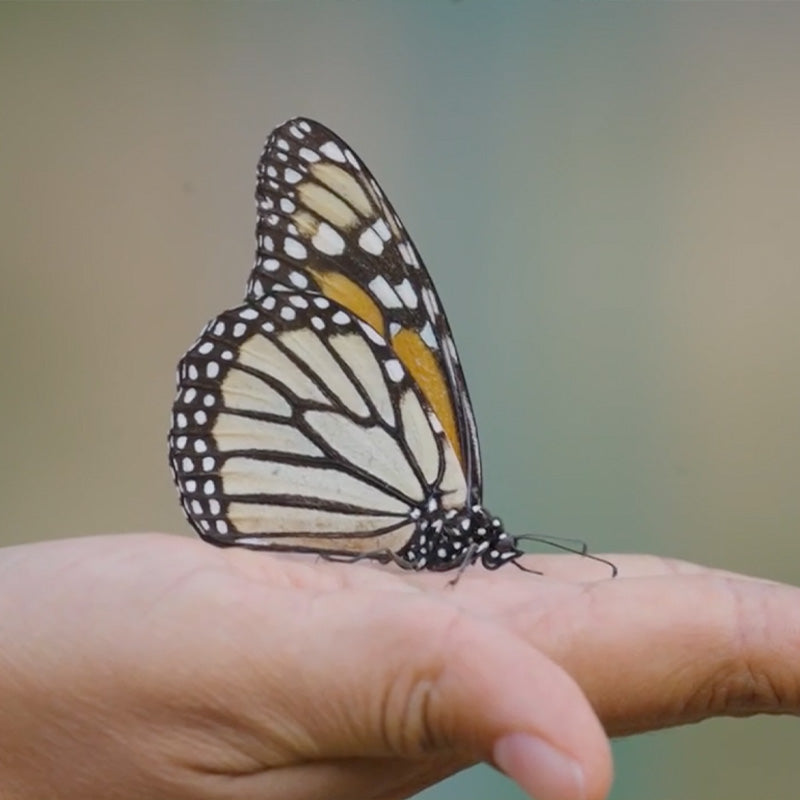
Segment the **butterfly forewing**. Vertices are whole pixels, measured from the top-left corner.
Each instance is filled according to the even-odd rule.
[[[482,487],[479,446],[471,405],[448,322],[422,260],[400,220],[370,172],[347,144],[325,127],[308,119],[294,119],[275,129],[269,137],[259,164],[256,196],[258,213],[256,262],[248,286],[248,298],[256,304],[271,292],[307,290],[333,300],[366,324],[392,348],[438,418],[463,468],[473,502],[480,503]]]

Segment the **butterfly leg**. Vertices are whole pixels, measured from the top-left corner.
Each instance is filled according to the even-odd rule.
[[[418,569],[417,565],[399,556],[393,551],[385,549],[350,555],[346,554],[320,553],[319,558],[328,561],[338,563],[356,563],[363,560],[373,560],[379,563],[384,564],[394,563],[404,569]]]
[[[463,573],[468,566],[474,563],[477,552],[477,544],[473,542],[462,552],[460,560],[457,563],[457,570],[455,576],[448,581],[447,585],[454,587],[459,581]]]

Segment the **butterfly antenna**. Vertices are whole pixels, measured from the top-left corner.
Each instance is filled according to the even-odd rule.
[[[511,562],[516,567],[522,571],[530,574],[541,575],[545,574],[543,572],[526,567],[520,564],[518,560],[519,556],[516,558],[512,559]]]
[[[618,575],[618,568],[613,562],[589,552],[587,543],[582,540],[574,538],[553,537],[531,534],[523,534],[515,537],[516,542],[523,540],[539,542],[558,549],[584,557],[596,562],[604,564],[610,568],[612,579]],[[515,560],[514,564],[525,571],[531,571],[519,565]]]

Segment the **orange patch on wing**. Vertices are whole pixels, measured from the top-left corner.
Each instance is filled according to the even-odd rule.
[[[385,328],[383,316],[375,301],[357,284],[339,272],[311,269],[307,270],[312,274],[324,296],[343,307],[375,329],[380,335],[385,337]]]
[[[463,462],[455,415],[447,383],[432,351],[415,331],[403,328],[392,339],[392,346],[404,366],[419,387],[424,397],[438,418],[446,436],[463,467]]]

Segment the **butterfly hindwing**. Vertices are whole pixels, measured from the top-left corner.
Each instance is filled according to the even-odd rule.
[[[471,501],[480,503],[482,487],[479,447],[471,404],[448,323],[431,280],[416,249],[396,213],[366,166],[340,138],[319,123],[297,117],[276,128],[269,137],[259,164],[256,196],[258,213],[256,263],[248,283],[248,300],[257,305],[270,293],[299,290],[323,296],[372,328],[390,347],[437,416],[467,478]]]
[[[284,291],[273,284],[255,304],[252,300],[213,319],[179,364],[179,392],[174,406],[170,445],[171,462],[186,513],[201,536],[220,544],[237,544],[251,547],[351,554],[399,550],[410,538],[424,502],[434,489],[442,495],[442,508],[460,508],[467,500],[467,484],[457,456],[435,413],[391,346],[370,326],[346,308],[313,291]]]

